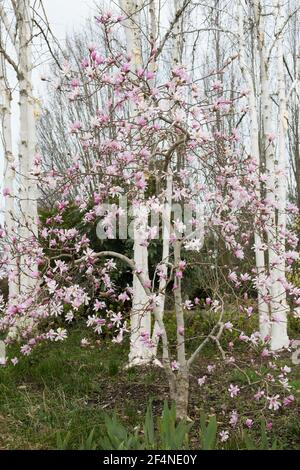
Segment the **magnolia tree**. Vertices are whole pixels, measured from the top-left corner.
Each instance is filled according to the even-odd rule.
[[[86,308],[94,311],[87,317],[87,324],[97,336],[105,333],[116,343],[122,342],[124,335],[131,330],[131,340],[165,370],[171,397],[176,402],[178,419],[187,416],[190,373],[193,365],[208,342],[213,342],[224,360],[236,367],[238,359],[231,353],[234,343],[227,338],[230,333],[257,349],[259,356],[268,357],[269,338],[255,332],[249,337],[237,329],[226,313],[228,299],[222,286],[225,282],[229,287],[231,308],[248,317],[253,315],[257,307],[255,299],[249,299],[247,289],[263,289],[265,303],[270,306],[272,282],[271,274],[259,272],[252,258],[255,237],[258,232],[263,240],[273,221],[268,202],[261,198],[259,188],[269,177],[261,174],[256,159],[242,152],[237,128],[227,135],[215,130],[214,122],[230,114],[239,121],[235,101],[248,99],[245,92],[230,90],[230,99],[220,91],[212,76],[210,93],[205,93],[180,64],[174,66],[168,79],[155,84],[153,61],[157,52],[153,49],[145,67],[134,68],[129,54],[114,51],[113,33],[124,19],[106,13],[96,19],[106,36],[108,54],[104,56],[93,46],[89,47],[78,69],[66,66],[60,82],[52,92],[67,94],[70,109],[76,103],[85,108],[85,89],[101,98],[101,107],[88,123],[72,122],[66,132],[71,140],[80,142],[81,153],[73,156],[68,171],[42,167],[40,155],[34,158],[31,170],[44,192],[56,193],[56,204],[46,222],[39,221],[39,235],[33,231],[25,237],[22,230],[19,235],[1,232],[5,240],[2,269],[9,272],[11,263],[21,255],[28,268],[26,275],[35,279],[30,285],[30,290],[3,301],[0,325],[4,334],[13,327],[18,328],[20,354],[27,355],[42,343],[67,339],[68,328]],[[206,240],[214,240],[224,248],[233,261],[231,267],[214,263],[212,255],[208,263],[208,274],[205,280],[211,293],[205,302],[205,308],[211,312],[212,325],[209,332],[199,332],[196,338],[187,337],[185,324],[188,312],[201,303],[198,298],[186,298],[183,288],[183,281],[189,268],[200,261]],[[94,251],[90,239],[78,228],[65,229],[65,215],[73,208],[80,212],[81,225],[94,225],[100,239],[134,238],[135,256],[131,258],[117,251]],[[271,410],[282,405],[280,394],[271,395],[272,385],[284,388],[284,396],[288,394],[286,374],[279,370],[277,381],[264,364],[255,384],[248,383]],[[132,288],[120,289],[113,279],[121,264],[130,269],[143,294],[128,319],[123,305],[131,298]],[[153,268],[151,277],[136,254],[160,237],[169,243],[167,260],[163,257]],[[176,340],[172,343],[162,306],[167,290],[172,293],[175,313]],[[289,266],[295,258],[296,237],[286,229],[284,234],[287,247],[285,260]],[[299,302],[299,291],[286,281],[283,286],[294,313]],[[283,253],[273,239],[267,239],[262,249]],[[228,391],[233,398],[239,394],[239,388],[231,383]],[[16,341],[8,335],[5,342],[9,347]],[[201,387],[208,378],[204,376],[198,380]],[[8,357],[15,365],[19,357]],[[266,389],[256,390],[260,381]],[[82,338],[82,345],[88,345],[88,339]],[[222,342],[222,334],[226,339],[226,348]],[[110,304],[119,305],[112,311]],[[172,176],[172,188],[167,184]],[[149,324],[144,330],[145,317]],[[72,197],[75,185],[77,196]],[[53,328],[55,317],[59,323]]]

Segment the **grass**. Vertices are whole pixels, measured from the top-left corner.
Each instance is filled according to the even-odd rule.
[[[115,346],[111,344],[105,344],[98,349],[84,349],[79,346],[82,335],[82,329],[74,329],[66,342],[42,347],[31,356],[21,361],[16,367],[10,366],[0,369],[0,422],[1,428],[0,449],[50,449],[56,446],[57,432],[70,432],[74,443],[79,442],[83,435],[88,435],[93,427],[102,427],[104,420],[104,416],[107,411],[116,410],[125,421],[135,424],[137,416],[143,416],[148,398],[158,391],[151,386],[156,371],[148,371],[142,381],[138,370],[122,370],[126,360],[126,346]],[[140,392],[142,394],[140,402],[136,399]]]
[[[164,374],[160,369],[124,369],[127,357],[127,344],[117,345],[103,341],[97,347],[85,349],[80,347],[80,339],[88,334],[83,327],[76,326],[71,332],[68,341],[42,346],[30,356],[22,360],[16,367],[10,366],[0,369],[0,449],[53,449],[57,447],[58,435],[64,436],[69,433],[68,448],[78,448],[83,439],[87,438],[94,427],[97,432],[103,429],[105,413],[111,414],[115,411],[122,421],[131,429],[143,423],[146,408],[150,398],[153,398],[154,414],[160,415],[164,400],[168,398],[168,389]],[[227,389],[229,383],[237,383],[242,387],[247,385],[247,379],[244,373],[224,365],[218,365],[218,372],[211,377],[209,383],[200,389],[197,384],[197,378],[205,374],[207,365],[217,360],[216,352],[211,345],[205,351],[192,372],[189,414],[194,421],[194,433],[191,437],[191,446],[197,448],[200,412],[204,411],[209,414],[217,413],[221,430],[229,424],[222,420],[222,411],[232,410],[233,405],[228,396]],[[299,408],[293,407],[287,414],[270,412],[269,417],[274,423],[272,436],[278,438],[284,447],[290,449],[300,449]],[[239,413],[245,417],[256,413],[258,423],[261,411],[253,409],[253,401],[246,400],[244,396],[239,398],[234,405],[239,407]],[[293,370],[291,380],[293,387],[292,393],[297,394],[300,388],[300,371],[298,365]],[[246,375],[255,381],[255,371],[245,369]]]

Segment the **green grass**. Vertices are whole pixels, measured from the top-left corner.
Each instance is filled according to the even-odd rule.
[[[64,437],[69,433],[68,448],[79,448],[81,443],[90,435],[92,429],[99,433],[103,430],[105,415],[115,412],[122,422],[131,430],[143,422],[149,398],[153,398],[153,409],[156,416],[160,415],[164,401],[168,396],[168,389],[163,370],[150,368],[125,370],[129,344],[117,345],[103,341],[97,347],[85,349],[80,347],[80,339],[89,334],[83,326],[71,329],[69,339],[62,343],[51,343],[40,347],[30,356],[21,360],[17,367],[0,368],[0,449],[53,449],[58,447],[58,436]],[[210,377],[209,384],[200,389],[197,384],[197,378],[205,374],[207,364],[216,362],[218,357],[215,349],[210,344],[192,371],[189,414],[194,421],[195,436],[191,438],[191,445],[196,448],[199,444],[197,437],[200,425],[199,419],[202,412],[210,414],[217,412],[220,429],[227,427],[228,423],[222,421],[222,409],[238,406],[240,415],[246,417],[253,412],[253,401],[241,397],[234,406],[227,394],[228,383],[238,383],[243,387],[248,381],[242,372],[220,365],[217,373]],[[270,418],[273,422],[272,438],[277,437],[285,448],[300,448],[299,408],[295,407],[287,415],[270,413]],[[300,371],[298,366],[293,368],[291,380],[293,387],[292,393],[298,395],[300,386]],[[247,368],[246,372],[251,381],[256,381],[255,372]],[[257,423],[259,419],[259,411],[257,411]]]
[[[115,411],[131,429],[142,421],[149,399],[158,393],[161,397],[157,401],[159,409],[168,396],[163,371],[148,369],[141,374],[141,370],[133,369],[125,370],[129,344],[119,345],[104,342],[98,347],[86,349],[80,347],[80,341],[85,332],[83,328],[72,329],[68,340],[62,343],[53,343],[42,346],[34,351],[31,356],[22,359],[16,367],[9,365],[5,368],[0,368],[0,425],[2,430],[0,434],[0,449],[48,449],[55,448],[57,444],[57,433],[65,434],[70,431],[70,447],[77,447],[84,437],[89,435],[93,428],[100,430],[104,422],[105,414]]]
[[[0,370],[0,417],[1,429],[5,429],[0,438],[0,448],[50,448],[55,446],[57,431],[63,431],[70,430],[75,440],[95,426],[103,424],[103,406],[108,404],[107,386],[103,395],[103,383],[108,380],[112,382],[121,363],[120,359],[123,355],[120,349],[103,347],[101,351],[94,349],[87,350],[80,348],[81,330],[74,330],[70,336],[69,340],[62,344],[52,344],[48,347],[42,347],[39,351],[35,351],[32,356],[21,361],[17,367],[10,366]]]

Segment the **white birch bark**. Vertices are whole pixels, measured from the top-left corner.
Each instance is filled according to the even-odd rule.
[[[279,176],[277,182],[278,218],[277,223],[277,240],[279,247],[279,255],[281,260],[276,270],[276,280],[277,302],[275,311],[273,312],[274,320],[272,324],[271,337],[271,349],[276,350],[289,346],[289,340],[287,332],[287,315],[289,310],[286,297],[286,292],[284,287],[285,279],[285,244],[284,233],[286,229],[286,213],[287,191],[287,173],[286,169],[287,163],[286,135],[287,129],[287,110],[283,53],[283,27],[285,20],[283,2],[282,0],[274,0],[274,9],[277,9],[277,20],[278,24],[277,41],[277,52],[276,61],[278,77],[277,81],[278,85],[279,111],[278,120],[278,164]]]
[[[259,167],[261,163],[259,145],[259,122],[256,98],[254,84],[254,78],[247,63],[245,51],[246,49],[246,44],[244,30],[244,11],[246,11],[246,4],[245,0],[239,0],[239,50],[240,66],[242,74],[247,84],[249,91],[248,95],[249,105],[250,129],[251,154]],[[260,332],[262,339],[263,339],[269,336],[271,332],[271,325],[268,305],[264,299],[265,290],[258,286],[258,308]],[[259,277],[265,273],[265,262],[264,251],[260,248],[262,243],[260,234],[256,230],[255,235],[255,255],[257,274]],[[257,195],[260,199],[260,188],[257,188]]]
[[[36,126],[34,110],[34,102],[32,84],[32,67],[31,36],[31,15],[30,4],[28,0],[20,0],[17,4],[17,8],[16,12],[18,28],[18,35],[17,50],[19,70],[19,91],[20,99],[19,103],[20,111],[20,134],[19,153],[20,183],[20,233],[22,240],[27,241],[38,236],[37,219],[37,187],[36,178],[32,176],[31,172],[36,151],[37,144],[36,135]],[[20,293],[23,294],[31,290],[37,283],[34,274],[38,269],[36,265],[29,265],[29,260],[27,255],[21,256],[20,265]]]
[[[171,217],[173,186],[172,163],[169,163],[167,171],[164,212],[162,223],[163,241],[162,264],[162,268],[161,272],[162,276],[159,283],[159,301],[158,310],[163,319],[165,305],[166,293],[168,270],[168,266],[170,250],[170,239]],[[174,35],[172,57],[172,65],[174,66],[179,64],[182,53],[183,43],[182,25],[179,19],[174,27]],[[154,347],[153,352],[156,357],[157,354],[157,350],[159,342],[159,327],[156,321],[155,323],[152,335],[152,340]],[[182,6],[182,0],[174,0],[174,8],[175,14]]]
[[[11,108],[12,94],[6,76],[5,61],[3,56],[0,56],[0,91],[1,127],[1,135],[4,159],[3,189],[7,190],[9,194],[5,199],[4,222],[7,240],[11,240],[16,234],[16,226],[15,201],[15,165],[12,148]],[[19,279],[17,259],[11,253],[7,253],[8,275],[8,281],[9,299],[11,300],[19,294]]]
[[[130,344],[129,361],[128,366],[148,364],[152,358],[152,352],[141,340],[143,334],[151,335],[151,313],[147,310],[147,306],[149,299],[136,274],[133,274],[133,288],[132,299]],[[139,0],[120,0],[120,6],[128,18],[125,22],[125,30],[128,54],[132,56],[131,65],[133,73],[142,66],[142,54],[140,34],[140,13],[143,3]],[[142,237],[140,233],[147,225],[145,221],[143,228],[135,216],[134,227],[134,261],[137,268],[147,280],[149,278],[148,269],[148,250],[146,246],[141,245]],[[134,116],[135,112],[132,105],[129,113]]]
[[[270,88],[270,63],[271,57],[269,56],[266,44],[266,34],[262,6],[260,0],[255,0],[254,4],[258,43],[260,71],[262,126],[263,130],[262,143],[264,148],[265,156],[267,178],[266,187],[266,198],[269,204],[270,213],[267,231],[268,251],[268,271],[271,283],[270,288],[271,301],[269,305],[271,324],[271,349],[276,350],[288,345],[287,324],[287,311],[286,296],[281,281],[285,275],[285,268],[284,263],[278,263],[278,255],[280,255],[274,247],[277,246],[280,222],[285,224],[285,206],[286,196],[285,183],[277,181],[275,162],[276,158],[274,140],[268,137],[273,135],[273,129],[276,125],[276,121],[272,116],[272,104]],[[283,74],[282,39],[280,34],[276,34],[275,39],[277,45],[277,60],[276,66],[279,67],[279,74]],[[282,127],[284,121],[279,117],[280,124],[279,125],[279,146],[282,160],[284,159],[285,149],[285,132]],[[285,114],[285,96],[281,101],[279,114]],[[279,81],[281,89],[281,93],[285,95],[283,75]],[[278,202],[281,208],[279,212],[281,213],[280,218],[276,218],[276,206]],[[276,17],[275,10],[273,7],[273,13]],[[285,249],[282,245],[281,251]],[[280,54],[281,59],[278,58]]]
[[[271,279],[271,284],[270,288],[271,300],[269,308],[271,322],[274,308],[276,308],[277,290],[277,284],[275,283],[276,271],[274,268],[277,256],[274,247],[276,240],[276,216],[275,209],[276,205],[275,190],[275,149],[274,142],[267,138],[273,134],[272,121],[272,105],[270,93],[269,66],[267,55],[264,18],[262,14],[260,1],[255,1],[255,15],[257,31],[259,58],[261,93],[261,114],[263,134],[262,139],[262,144],[264,149],[267,178],[266,187],[266,199],[268,202],[270,211],[267,231],[268,251],[268,272]]]
[[[173,179],[171,170],[169,165],[166,181],[166,192],[162,225],[163,246],[161,266],[161,275],[159,285],[159,297],[157,309],[162,319],[164,314],[166,294],[168,271],[168,266],[170,251],[171,218],[172,199],[173,185]],[[153,353],[156,357],[157,353],[157,349],[159,342],[160,334],[160,330],[159,326],[157,322],[155,322],[152,335],[153,349]]]
[[[174,294],[176,319],[177,333],[177,358],[179,365],[178,377],[176,379],[176,389],[174,398],[176,403],[176,415],[178,419],[184,419],[187,415],[189,387],[189,375],[188,364],[186,356],[185,339],[185,334],[184,329],[185,325],[183,308],[181,278],[175,279]],[[177,241],[174,244],[174,261],[175,267],[178,266],[181,260],[181,242]]]

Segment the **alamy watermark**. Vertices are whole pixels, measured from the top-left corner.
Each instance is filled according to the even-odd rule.
[[[126,196],[120,196],[118,204],[112,203],[105,203],[100,206],[97,214],[101,219],[97,224],[96,230],[97,236],[100,240],[109,239],[119,239],[121,240],[141,238],[146,238],[153,240],[163,239],[164,240],[169,239],[173,236],[187,240],[193,240],[197,239],[199,243],[203,243],[204,233],[204,213],[203,204],[186,204],[176,203],[160,205],[154,201],[148,202],[147,204],[142,201],[137,204],[129,206]]]

